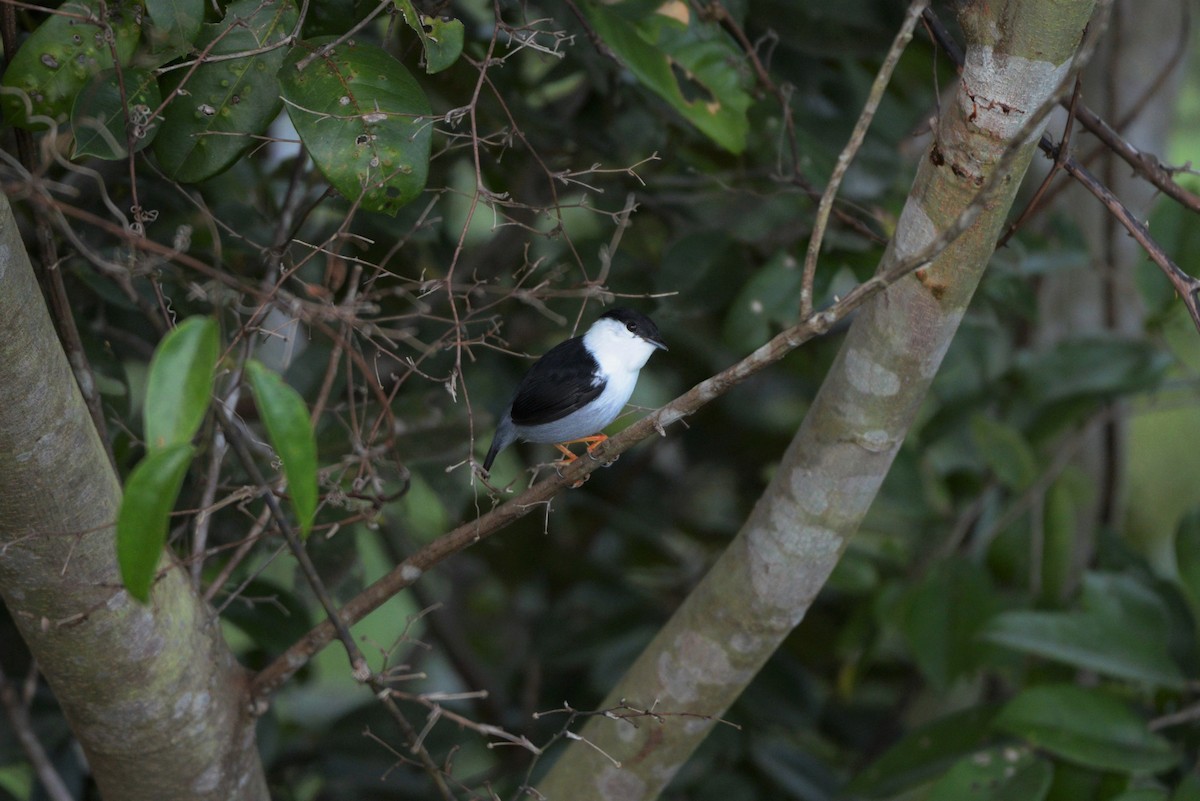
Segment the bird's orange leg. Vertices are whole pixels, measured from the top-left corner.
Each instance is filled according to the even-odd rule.
[[[587,443],[586,451],[590,454],[602,443],[609,438],[603,434],[597,434],[554,444],[560,452],[564,454],[564,459],[560,461],[560,465],[569,464],[579,458],[566,446],[577,443]]]

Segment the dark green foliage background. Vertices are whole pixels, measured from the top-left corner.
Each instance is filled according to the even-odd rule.
[[[356,321],[311,313],[285,379],[315,404],[338,335],[362,358],[352,369],[343,356],[317,430],[324,503],[309,548],[335,596],[343,601],[421,544],[494,503],[463,462],[487,448],[494,419],[530,358],[592,321],[612,294],[655,317],[671,347],[644,370],[635,402],[657,406],[751,351],[798,314],[799,272],[816,205],[807,187],[823,187],[901,17],[895,4],[868,0],[807,4],[771,0],[724,3],[789,98],[794,144],[775,96],[756,83],[744,55],[713,66],[749,97],[744,148],[735,154],[695,128],[669,102],[593,46],[578,17],[559,4],[500,3],[505,23],[543,30],[537,41],[563,57],[497,42],[475,99],[495,20],[490,5],[474,0],[416,7],[464,21],[464,55],[449,69],[426,75],[417,36],[388,12],[355,35],[400,59],[433,107],[433,145],[426,190],[392,218],[337,195],[292,143],[255,144],[225,171],[195,185],[175,185],[155,169],[164,152],[136,154],[139,205],[158,212],[146,234],[170,247],[187,225],[188,253],[254,289],[276,282],[298,299],[333,308],[349,291],[337,276],[357,278]],[[1198,499],[1155,497],[1153,479],[1131,497],[1132,532],[1120,521],[1095,533],[1098,544],[1083,573],[1073,566],[1075,522],[1099,490],[1057,457],[1116,401],[1146,406],[1169,388],[1173,405],[1195,424],[1194,333],[1157,274],[1142,281],[1152,316],[1141,338],[1076,340],[1042,351],[1029,346],[1038,277],[1086,260],[1077,231],[1047,211],[997,254],[921,415],[868,519],[810,613],[672,785],[670,799],[951,798],[958,787],[1008,779],[972,774],[972,758],[1017,749],[1021,796],[981,793],[973,797],[1096,801],[1200,798],[1194,722],[1149,731],[1148,722],[1195,704],[1200,597],[1200,514],[1165,515]],[[803,416],[840,341],[837,330],[745,384],[500,535],[452,559],[359,626],[373,667],[398,666],[407,693],[488,693],[445,702],[458,715],[551,744],[567,717],[538,711],[593,708],[739,528]],[[97,378],[123,475],[144,455],[140,409],[146,365],[169,315],[213,314],[222,322],[225,356],[241,357],[234,337],[258,303],[174,262],[134,269],[131,297],[94,262],[132,263],[125,245],[99,229],[79,227],[82,246],[65,246],[62,267]],[[277,799],[435,798],[427,778],[408,764],[407,742],[368,691],[355,685],[335,644],[287,686],[260,725],[262,751]],[[816,277],[818,307],[870,275],[902,206],[939,92],[956,78],[920,33],[904,57],[838,205],[877,237],[834,220]],[[233,647],[248,666],[261,667],[322,617],[307,588],[267,538],[216,595]],[[423,742],[439,763],[453,753],[452,784],[461,797],[516,797],[529,769],[537,776],[547,761],[442,719]],[[204,581],[213,580],[259,510],[232,504],[214,511]],[[93,797],[45,691],[33,716],[60,769],[85,797]],[[372,10],[364,2],[313,2],[301,36],[339,35]],[[1163,207],[1150,225],[1185,270],[1199,272],[1186,212]],[[518,490],[549,448],[520,446],[503,454],[493,478]],[[399,426],[393,447],[371,426],[381,410],[361,377],[364,364],[379,377]],[[90,162],[118,207],[131,204],[127,162]],[[628,194],[638,203],[601,289],[592,285]],[[195,508],[213,438],[208,423],[178,509]],[[1044,700],[1069,701],[1065,734],[1020,713]],[[0,769],[0,797],[28,798],[21,767]],[[20,676],[25,664],[6,620],[4,670]],[[95,181],[78,182],[74,206],[101,208]],[[9,732],[0,728],[0,767],[23,759]],[[218,499],[249,482],[228,459]],[[192,521],[180,518],[171,542],[186,555]],[[1146,422],[1147,441],[1193,438]],[[429,709],[410,699],[401,704],[420,731]],[[728,31],[704,20],[722,47],[740,53]],[[1170,455],[1135,450],[1133,457],[1160,466]],[[337,252],[330,261],[288,238]],[[457,110],[472,104],[477,136]]]

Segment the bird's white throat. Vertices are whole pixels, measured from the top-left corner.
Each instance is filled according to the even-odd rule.
[[[632,372],[634,382],[638,373],[658,346],[629,331],[623,323],[613,319],[602,318],[594,323],[583,337],[583,344],[596,360],[603,376],[612,379]]]

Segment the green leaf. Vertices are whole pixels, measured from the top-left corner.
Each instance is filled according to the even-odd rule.
[[[186,93],[175,97],[163,112],[164,120],[154,145],[155,155],[169,177],[185,183],[199,182],[225,170],[257,143],[278,114],[282,103],[276,74],[288,51],[281,47],[254,55],[202,64],[187,78]],[[215,56],[260,49],[280,42],[293,30],[298,16],[293,2],[286,0],[264,3],[259,0],[239,0],[228,7],[222,23],[204,25],[195,46],[202,49],[213,43],[210,54]],[[180,86],[188,70],[173,70],[163,84],[165,96]]]
[[[973,754],[961,760],[930,789],[925,801],[1041,801],[1046,795],[1053,779],[1053,769],[1050,763],[1034,754],[1030,749],[1007,746],[996,746]]]
[[[700,20],[685,3],[663,3],[654,10],[646,10],[646,5],[628,2],[608,5],[590,1],[579,5],[596,33],[641,83],[664,99],[694,126],[720,146],[734,153],[741,153],[745,148],[749,124],[746,112],[751,102],[744,74],[738,67],[743,58],[732,41],[715,22]]]
[[[75,135],[73,158],[91,156],[106,160],[121,159],[128,155],[126,117],[117,70],[108,70],[98,75],[77,96],[71,114],[71,122]],[[120,77],[124,83],[130,116],[133,121],[134,152],[140,151],[150,144],[158,130],[149,120],[149,114],[161,104],[161,94],[156,76],[150,70],[125,69]]]
[[[1159,788],[1144,787],[1127,790],[1109,799],[1109,801],[1168,801],[1169,796],[1166,790]]]
[[[1168,621],[1166,611],[1159,597],[1129,576],[1091,573],[1085,576],[1080,610],[1064,612],[1011,611],[999,614],[984,629],[982,636],[988,641],[1117,678],[1175,689],[1183,688],[1184,676],[1168,655]]]
[[[1200,509],[1192,509],[1181,520],[1175,535],[1175,550],[1178,581],[1191,609],[1193,620],[1200,626]]]
[[[219,357],[219,342],[217,324],[211,317],[198,316],[187,319],[167,335],[158,346],[150,363],[144,412],[144,433],[149,451],[190,442],[198,429],[208,408],[212,392],[215,365]]]
[[[1039,353],[1022,366],[1020,373],[1034,401],[1044,403],[1083,398],[1104,399],[1157,386],[1171,363],[1171,357],[1155,344],[1148,341],[1094,338],[1066,341],[1047,351]]]
[[[49,127],[47,122],[33,120],[34,116],[47,116],[57,123],[65,122],[79,92],[90,83],[96,74],[114,68],[113,53],[115,48],[118,64],[127,65],[141,36],[138,21],[141,6],[140,2],[111,2],[106,4],[107,13],[102,17],[98,0],[74,0],[61,9],[71,14],[53,14],[40,24],[20,48],[5,71],[0,89],[0,107],[6,122],[21,128],[37,129]],[[113,47],[106,40],[105,28],[112,28]]]
[[[872,798],[890,798],[926,782],[942,773],[957,761],[977,748],[989,731],[992,719],[998,708],[994,706],[979,706],[965,709],[915,729],[907,734],[850,782],[846,790],[854,795]]]
[[[996,728],[1024,739],[1031,745],[1072,762],[1100,770],[1133,773],[1163,771],[1175,765],[1177,757],[1170,743],[1164,738],[1149,731],[1145,721],[1121,702],[1100,691],[1081,688],[1073,685],[1050,685],[1027,689],[1007,704],[993,722]]]
[[[790,253],[780,251],[747,281],[730,307],[724,325],[723,337],[726,343],[740,350],[752,350],[766,341],[770,334],[772,325],[786,325],[794,320],[797,313],[802,282],[802,268]]]
[[[289,116],[310,156],[331,184],[347,199],[360,200],[364,208],[393,215],[423,191],[428,173],[431,139],[430,105],[422,89],[400,62],[375,45],[344,43],[310,62],[302,71],[297,69],[298,63],[334,39],[325,38],[298,43],[279,74]]]
[[[122,580],[130,595],[143,603],[147,602],[166,538],[169,518],[195,450],[191,443],[178,443],[150,452],[133,470],[126,481],[124,493],[117,517],[117,556]]]
[[[915,661],[934,688],[944,690],[955,680],[974,671],[987,655],[987,646],[981,648],[977,640],[979,632],[991,617],[999,611],[999,603],[992,591],[990,578],[984,570],[964,559],[954,559],[940,564],[912,588],[903,604],[900,625]]]
[[[1072,582],[1072,576],[1075,570],[1075,552],[1078,545],[1078,522],[1076,510],[1084,507],[1088,488],[1086,476],[1072,468],[1067,471],[1055,481],[1045,496],[1043,522],[1044,540],[1042,549],[1041,584],[1041,597],[1050,603],[1057,603],[1063,598],[1065,590]]]
[[[1175,792],[1172,797],[1172,801],[1200,801],[1200,778],[1194,772],[1186,774],[1177,787]]]
[[[424,49],[426,68],[428,74],[440,72],[455,63],[461,54],[464,40],[464,27],[461,21],[449,18],[420,15],[413,6],[411,0],[395,0],[395,5],[401,12],[406,22],[418,35]]]
[[[318,499],[316,442],[306,406],[301,396],[278,375],[256,361],[249,361],[245,367],[260,415],[265,425],[270,442],[282,461],[291,501],[301,529],[301,535],[306,537],[311,529]]]
[[[1030,485],[1037,477],[1037,461],[1032,450],[1020,432],[1004,423],[982,414],[976,414],[971,421],[971,434],[977,448],[985,462],[1004,486],[1019,491]]]
[[[164,63],[174,57],[188,52],[195,41],[203,23],[204,11],[204,0],[145,0],[150,23],[146,27],[151,51],[159,55],[154,62]]]

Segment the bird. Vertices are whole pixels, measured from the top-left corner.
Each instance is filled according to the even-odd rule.
[[[498,453],[517,440],[555,445],[565,457],[555,464],[562,466],[578,458],[566,445],[586,442],[589,454],[607,437],[600,431],[616,418],[632,395],[641,369],[656,350],[668,350],[656,324],[647,316],[632,309],[617,307],[602,314],[584,334],[561,342],[538,359],[521,379],[508,407],[500,418],[494,438],[483,462],[482,471],[486,477]]]

